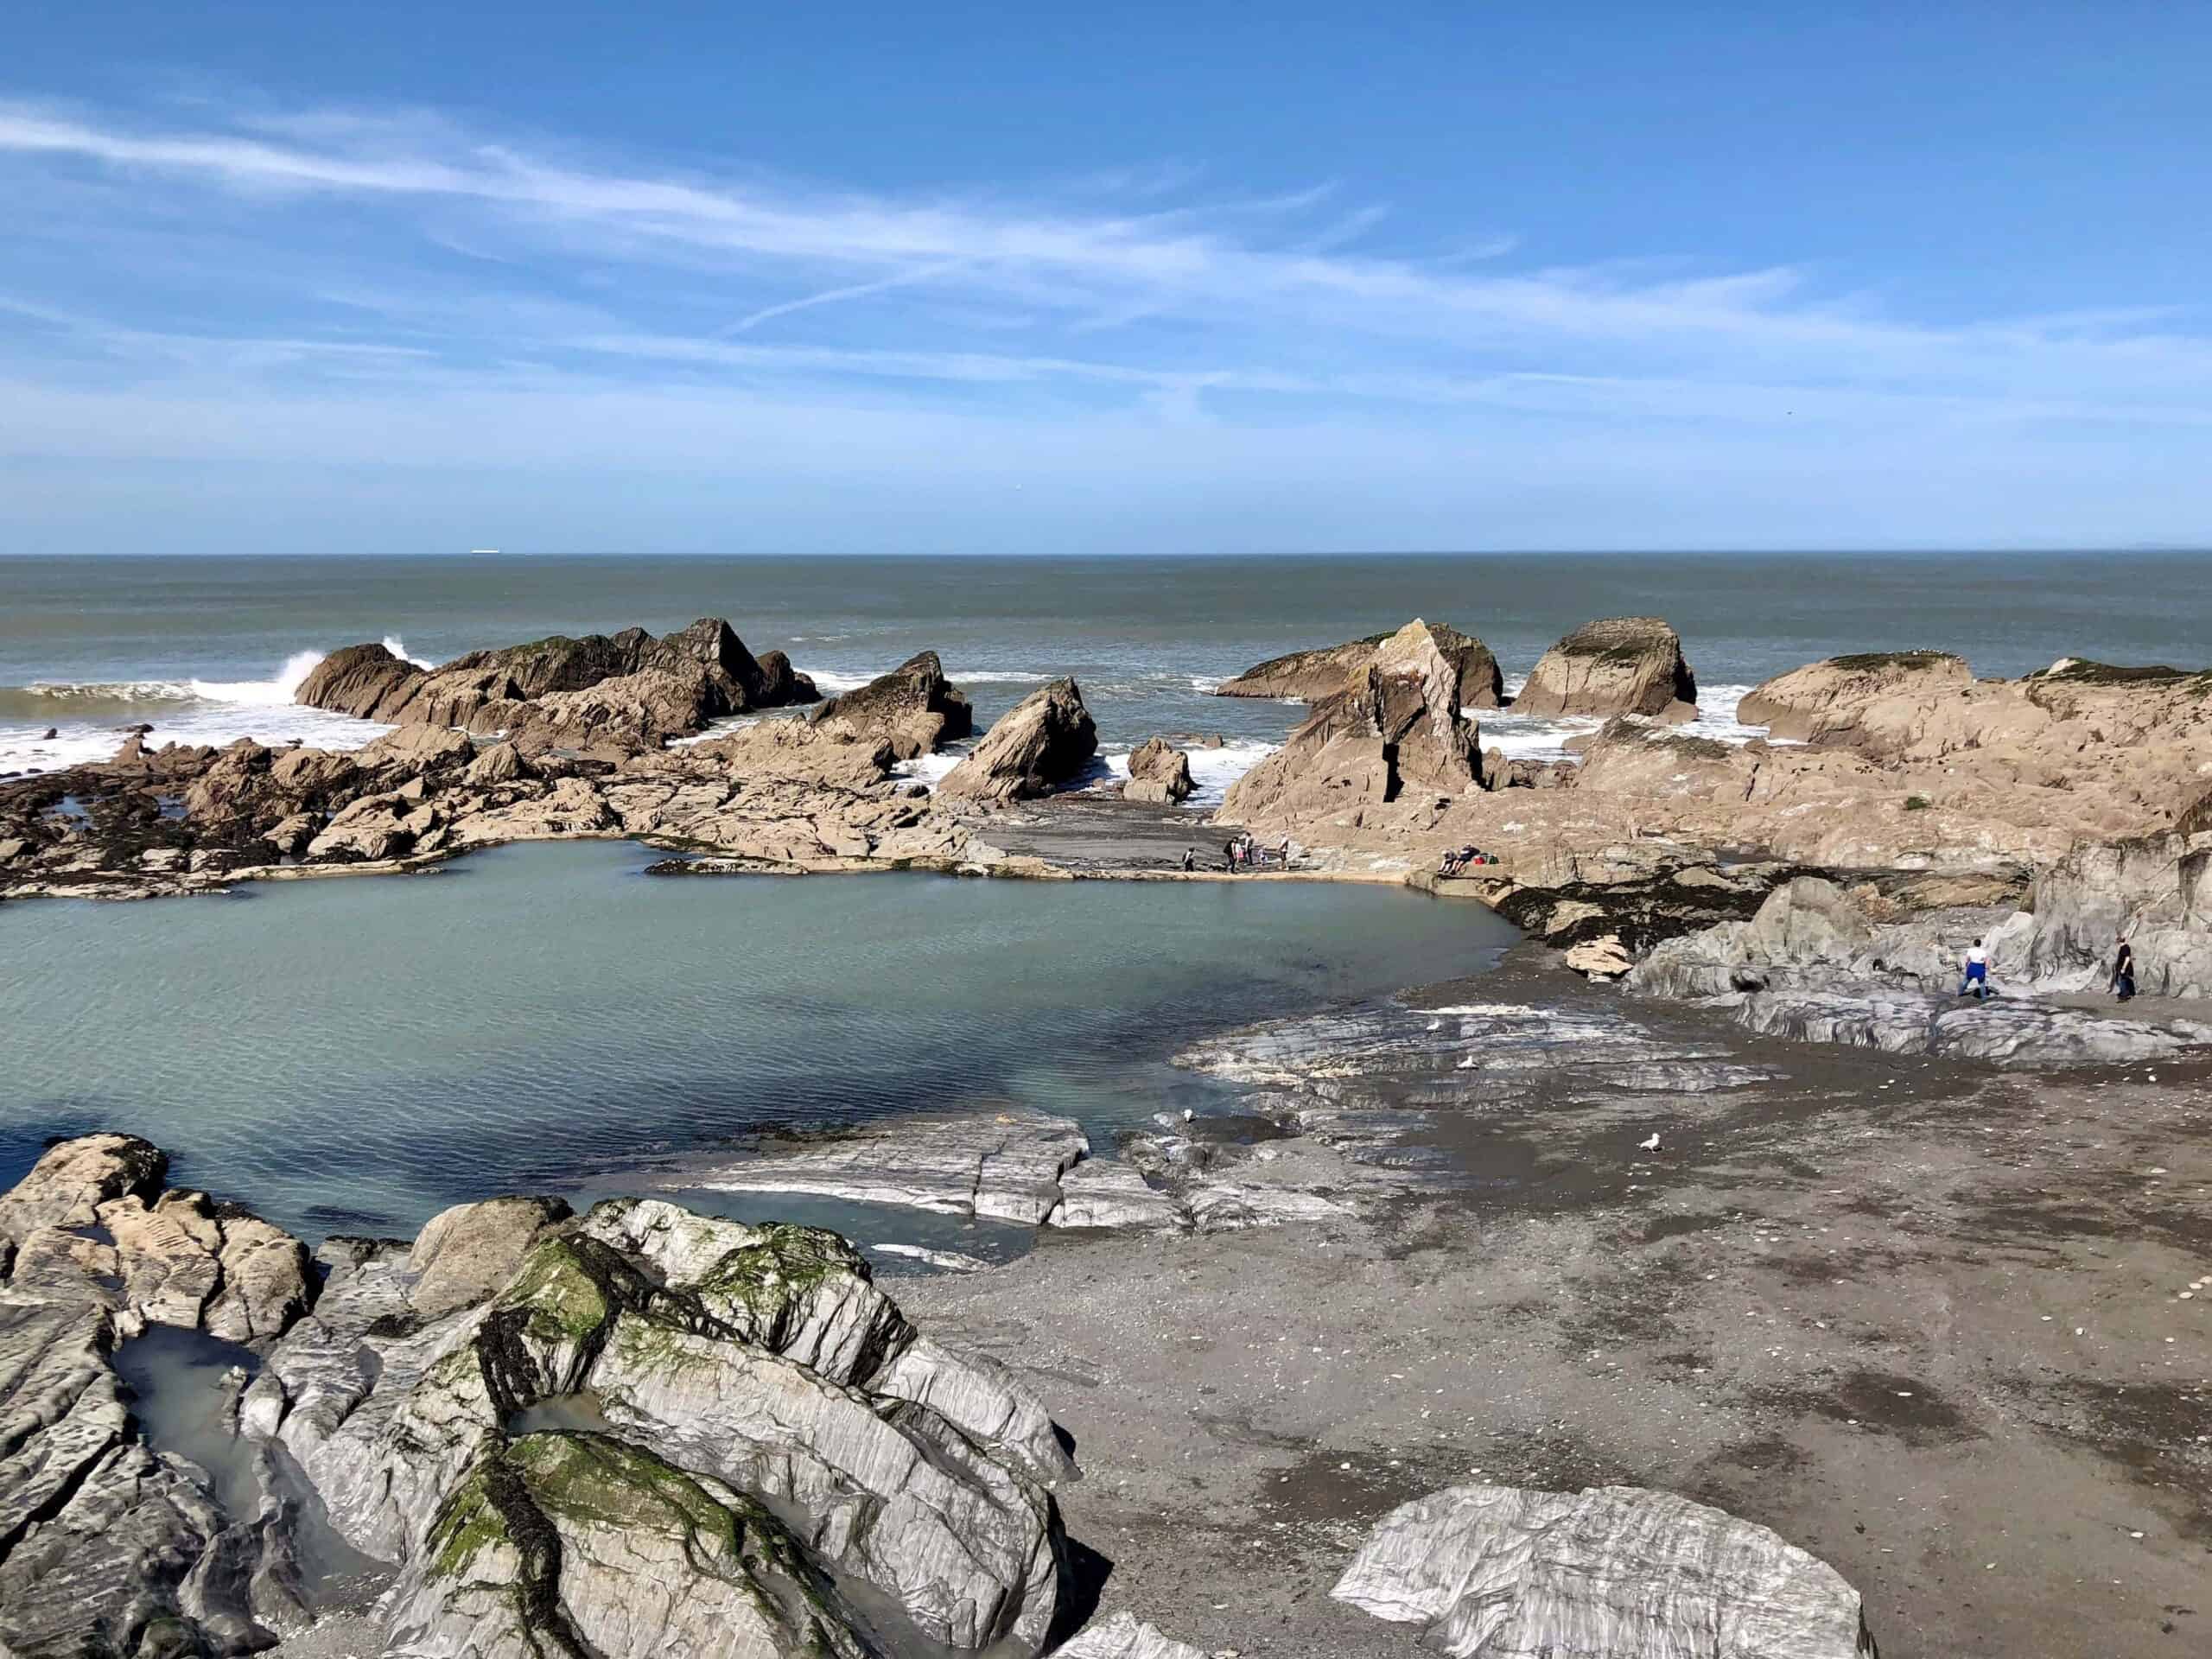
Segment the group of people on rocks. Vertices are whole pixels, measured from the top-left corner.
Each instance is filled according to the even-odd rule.
[[[1436,873],[1442,877],[1457,876],[1471,866],[1495,864],[1497,860],[1471,843],[1461,848],[1446,852]]]
[[[1273,846],[1263,846],[1249,832],[1240,832],[1231,839],[1224,850],[1224,868],[1232,874],[1250,872],[1270,861],[1281,870],[1288,870],[1292,857],[1291,838],[1286,832]],[[1195,849],[1186,849],[1181,866],[1185,872],[1195,869]]]

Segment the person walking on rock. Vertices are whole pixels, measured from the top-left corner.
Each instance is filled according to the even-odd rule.
[[[1988,995],[1987,959],[1984,940],[1977,939],[1967,950],[1964,974],[1957,994],[1963,997],[1971,990],[1979,1002]]]
[[[2130,943],[2123,937],[2119,942],[2113,967],[2108,988],[2120,1002],[2131,1000],[2136,994],[2134,956]]]

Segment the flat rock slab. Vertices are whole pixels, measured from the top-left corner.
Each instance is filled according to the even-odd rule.
[[[1863,1620],[1859,1594],[1833,1568],[1764,1528],[1670,1493],[1631,1487],[1594,1488],[1570,1494],[1483,1484],[1454,1487],[1402,1506],[1377,1523],[1331,1593],[1383,1619],[1429,1626],[1421,1645],[1459,1659],[1525,1659],[1568,1654],[1586,1659],[1872,1659],[1876,1649]]]
[[[765,1147],[758,1156],[663,1183],[669,1189],[806,1193],[1039,1224],[1060,1201],[1059,1178],[1090,1150],[1086,1136],[1072,1119],[1022,1109],[896,1119],[842,1132],[810,1144]]]
[[[2212,1043],[2212,1026],[2183,1020],[2157,1023],[1999,995],[1981,1002],[1879,987],[1852,987],[1831,991],[1791,989],[1739,994],[1706,1000],[1706,1006],[1732,1009],[1741,1025],[1765,1034],[1874,1048],[1892,1053],[1926,1054],[2029,1068],[2101,1065],[2157,1058]]]

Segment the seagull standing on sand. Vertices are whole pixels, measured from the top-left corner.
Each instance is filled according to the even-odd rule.
[[[1656,1152],[1660,1148],[1661,1141],[1659,1135],[1655,1132],[1638,1144],[1639,1149],[1648,1152]]]

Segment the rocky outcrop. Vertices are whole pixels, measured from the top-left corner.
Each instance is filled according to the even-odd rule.
[[[497,1198],[444,1211],[412,1243],[334,1239],[320,1253],[327,1277],[293,1276],[294,1306],[269,1294],[281,1234],[194,1192],[156,1194],[165,1160],[147,1143],[113,1135],[61,1144],[0,1203],[16,1268],[0,1290],[0,1649],[28,1656],[253,1652],[308,1622],[306,1562],[344,1560],[349,1547],[397,1569],[378,1611],[387,1649],[434,1659],[588,1652],[605,1659],[661,1659],[662,1651],[836,1655],[981,1649],[1017,1659],[1041,1653],[1062,1616],[1068,1552],[1051,1487],[1076,1475],[1063,1438],[1038,1403],[995,1366],[963,1360],[916,1332],[842,1239],[803,1226],[745,1227],[653,1201],[610,1200],[578,1220],[557,1199]],[[259,1497],[251,1515],[231,1514],[232,1485],[147,1440],[108,1358],[130,1313],[213,1331],[228,1291],[241,1292],[238,1335],[267,1352],[234,1404]],[[66,1262],[61,1239],[109,1254],[92,1277],[22,1272]]]
[[[1679,637],[1663,620],[1652,617],[1599,619],[1564,637],[1541,658],[1513,705],[1516,713],[1526,715],[1604,716],[1629,714],[1687,719],[1694,711],[1697,696],[1694,677],[1684,658]]]
[[[1378,649],[1394,636],[1384,632],[1335,646],[1294,652],[1251,667],[1216,688],[1215,696],[1280,698],[1314,702],[1343,690],[1374,663]],[[1426,626],[1441,650],[1458,665],[1465,707],[1496,709],[1503,701],[1503,676],[1494,655],[1482,641],[1440,624]]]
[[[400,1566],[389,1603],[391,1641],[422,1656],[540,1651],[574,1640],[608,1659],[645,1659],[662,1644],[861,1656],[925,1643],[1033,1656],[1042,1649],[1064,1593],[1065,1542],[1047,1484],[1074,1473],[1048,1417],[997,1370],[960,1360],[917,1334],[842,1240],[812,1229],[720,1222],[655,1201],[613,1200],[579,1222],[548,1221],[497,1293],[423,1325],[390,1250],[372,1246],[336,1267],[316,1314],[277,1350],[240,1416],[296,1455],[346,1539]],[[503,1251],[549,1212],[477,1209],[419,1242],[442,1260],[466,1230],[488,1230]]]
[[[1484,1484],[1452,1488],[1396,1509],[1376,1525],[1330,1593],[1382,1619],[1427,1627],[1421,1645],[1459,1659],[1497,1659],[1569,1652],[1582,1659],[1874,1659],[1859,1593],[1833,1568],[1760,1526],[1668,1492],[1614,1485],[1567,1494]]]
[[[969,735],[973,728],[972,706],[963,693],[946,681],[937,652],[925,650],[860,689],[829,699],[811,716],[817,728],[855,741],[887,741],[896,760],[910,760],[932,752],[944,744]]]
[[[1096,728],[1076,682],[1071,677],[1056,680],[1023,700],[996,721],[972,751],[938,785],[939,796],[992,806],[1041,796],[1075,777],[1089,765],[1096,749]]]
[[[1243,823],[1266,813],[1287,823],[1319,817],[1340,820],[1410,795],[1451,797],[1475,788],[1480,780],[1477,729],[1459,712],[1463,701],[1458,666],[1426,625],[1417,620],[1379,644],[1370,662],[1345,690],[1322,700],[1280,749],[1231,785],[1221,817]]]
[[[817,698],[814,685],[777,652],[768,663],[755,659],[724,620],[705,619],[660,639],[635,627],[611,636],[553,637],[521,645],[471,652],[433,670],[420,669],[376,644],[347,647],[327,656],[300,683],[295,700],[309,706],[388,723],[461,728],[473,733],[534,733],[540,746],[574,741],[607,741],[652,745],[725,715]]]
[[[798,1139],[774,1137],[759,1141],[744,1157],[691,1164],[660,1178],[674,1192],[795,1192],[1063,1230],[1203,1233],[1336,1219],[1355,1213],[1344,1189],[1361,1185],[1325,1154],[1303,1162],[1276,1146],[1252,1147],[1200,1140],[1204,1122],[1133,1136],[1124,1147],[1127,1161],[1095,1156],[1079,1125],[1070,1119],[1022,1108],[890,1120]]]
[[[1164,738],[1154,737],[1133,750],[1128,760],[1128,780],[1122,791],[1124,799],[1164,804],[1179,804],[1194,792],[1195,785],[1191,773],[1187,751],[1172,747]]]
[[[1917,993],[1860,982],[1827,988],[1796,986],[1710,1000],[1710,1007],[1732,1012],[1739,1022],[1751,1030],[1802,1041],[1841,1044],[1905,1054],[1923,1054],[2036,1069],[2116,1064],[2166,1058],[2212,1044],[2212,1025],[2185,1020],[2158,1021],[2129,1019],[2100,1010],[2049,1006],[2005,994],[1985,1002],[1961,1001],[1954,993]]]
[[[1744,723],[1767,727],[1772,738],[1804,741],[1818,741],[1857,734],[1875,706],[1897,700],[1938,699],[1959,694],[1973,683],[1966,661],[1948,653],[1922,651],[1857,654],[1827,659],[1764,681],[1739,702],[1736,718]]]
[[[194,1191],[162,1191],[167,1158],[136,1137],[100,1134],[57,1144],[0,1202],[0,1651],[21,1656],[203,1653],[221,1658],[270,1645],[265,1619],[296,1609],[283,1554],[262,1548],[265,1517],[226,1515],[204,1470],[144,1441],[109,1356],[154,1323],[266,1348],[300,1319],[315,1293],[305,1250],[281,1230]]]

